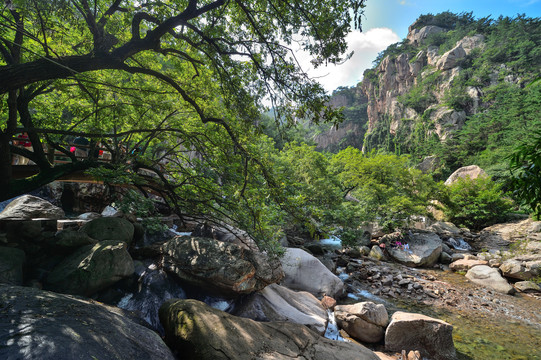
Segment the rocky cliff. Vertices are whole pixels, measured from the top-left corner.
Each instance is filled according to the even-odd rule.
[[[458,15],[445,13],[437,15],[423,15],[411,26],[406,39],[399,43],[392,45],[379,56],[376,67],[366,71],[360,87],[368,99],[367,112],[368,126],[364,142],[365,151],[376,148],[422,156],[431,155],[430,148],[441,147],[456,135],[474,115],[487,112],[495,103],[496,94],[500,94],[502,89],[524,89],[528,83],[539,76],[540,71],[539,50],[541,29],[539,20],[520,17],[515,19],[501,18],[495,21],[486,18],[477,20],[469,14]],[[488,147],[484,144],[478,150]],[[419,151],[420,143],[424,148]]]

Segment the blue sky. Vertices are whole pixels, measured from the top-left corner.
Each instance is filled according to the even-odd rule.
[[[348,40],[350,51],[354,51],[354,55],[349,61],[342,65],[313,70],[309,70],[309,74],[318,78],[326,90],[330,92],[339,86],[354,86],[361,80],[363,71],[370,67],[377,54],[389,45],[406,37],[409,26],[422,14],[430,13],[435,14],[445,11],[450,11],[455,13],[472,12],[475,18],[490,16],[496,20],[500,15],[514,17],[518,14],[525,14],[529,17],[541,17],[541,0],[399,0],[367,0],[362,25],[363,33],[356,31],[348,36]],[[301,63],[307,63],[308,59],[300,56]]]

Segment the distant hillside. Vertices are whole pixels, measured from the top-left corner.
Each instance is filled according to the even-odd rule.
[[[341,148],[340,142],[360,146],[361,137],[364,150],[383,150],[401,154],[408,153],[419,161],[428,156],[436,156],[439,160],[439,171],[443,176],[463,165],[478,164],[494,176],[504,176],[509,152],[541,127],[541,83],[533,81],[541,76],[541,20],[519,16],[515,18],[501,17],[496,20],[488,18],[476,19],[469,13],[457,15],[447,12],[436,15],[423,15],[410,26],[407,38],[383,51],[375,62],[376,66],[365,72],[363,82],[355,88],[339,88],[333,95],[333,102],[344,103],[346,120],[341,126],[349,131],[350,136],[335,139],[331,131],[322,132],[315,140],[324,149]]]

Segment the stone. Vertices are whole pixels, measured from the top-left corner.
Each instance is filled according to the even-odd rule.
[[[473,180],[479,177],[484,177],[488,176],[485,171],[476,165],[469,165],[471,166],[462,167],[453,172],[445,182],[444,185],[450,185],[457,181],[458,178],[462,178],[464,179],[468,178]]]
[[[431,108],[434,110],[430,114],[430,120],[434,122],[435,126],[435,131],[438,136],[442,141],[448,139],[454,131],[460,129],[466,121],[466,115],[465,111],[458,111],[449,107],[444,105]]]
[[[483,260],[465,259],[466,258],[452,262],[449,266],[451,270],[456,272],[459,271],[466,271],[470,269],[475,266],[482,265],[488,265],[488,262]]]
[[[425,26],[419,29],[413,29],[412,27],[408,33],[407,38],[412,45],[416,46],[421,45],[426,38],[431,35],[445,31],[443,28],[432,25],[428,25],[430,26]]]
[[[65,214],[63,210],[47,201],[35,196],[29,195],[24,195],[15,199],[8,204],[0,214],[0,219],[33,219],[37,218],[58,219],[64,218]]]
[[[92,238],[83,232],[75,231],[71,229],[66,229],[58,232],[55,236],[55,245],[61,248],[70,250],[74,250],[82,246],[93,244],[99,242],[97,240]]]
[[[101,217],[93,220],[85,224],[80,230],[81,232],[85,233],[92,238],[99,241],[108,240],[116,240],[125,242],[129,245],[133,241],[134,233],[134,227],[132,223],[125,219],[117,217]]]
[[[337,299],[342,296],[344,292],[344,284],[338,277],[331,272],[316,258],[302,249],[292,248],[288,248],[282,258],[280,259],[285,276],[280,284],[294,290],[308,291],[317,297],[321,297],[327,295]]]
[[[321,300],[321,305],[322,305],[324,309],[328,309],[332,311],[334,311],[335,306],[337,305],[337,301],[333,298],[325,295]]]
[[[330,340],[320,336],[303,325],[285,322],[257,322],[253,320],[234,316],[208,306],[198,300],[183,300],[173,299],[164,303],[159,310],[160,320],[164,327],[166,343],[175,351],[187,359],[216,360],[289,359],[334,360],[378,360],[377,356],[370,350],[361,345]]]
[[[463,60],[466,56],[466,52],[462,46],[458,45],[441,56],[436,65],[439,70],[448,70],[454,68],[458,66],[461,60]]]
[[[372,246],[372,247],[368,256],[369,257],[373,259],[378,260],[380,261],[385,259],[386,258],[385,255],[380,247],[376,245]]]
[[[26,258],[25,254],[22,250],[15,248],[0,246],[0,283],[14,285],[22,285],[23,281],[23,266]]]
[[[523,292],[530,293],[528,292],[537,293],[541,292],[541,288],[539,285],[532,281],[519,281],[514,284],[515,287],[518,291]]]
[[[469,55],[472,51],[473,50],[477,48],[483,48],[484,46],[484,42],[485,38],[484,35],[478,34],[476,34],[472,36],[467,36],[463,38],[457,42],[457,46],[461,46],[464,50],[467,55]]]
[[[60,360],[85,359],[113,360],[126,359],[175,360],[173,354],[157,333],[134,321],[128,313],[120,309],[66,295],[40,290],[36,288],[0,285],[0,344],[0,359],[12,360],[19,359]]]
[[[466,277],[470,280],[482,286],[490,288],[498,292],[506,294],[513,294],[515,291],[513,287],[501,276],[498,270],[490,267],[486,265],[480,265],[473,267],[466,273]]]
[[[503,262],[499,268],[502,272],[505,277],[522,280],[529,280],[541,276],[541,259],[537,260],[522,260],[519,258],[515,258]]]
[[[197,224],[191,235],[195,237],[211,238],[219,241],[231,243],[256,251],[258,250],[256,243],[245,231],[235,228],[227,224],[218,225],[205,222],[203,223]]]
[[[434,360],[453,360],[457,358],[452,336],[453,327],[444,321],[419,314],[403,312],[398,311],[393,314],[385,333],[385,351],[418,350],[422,356]]]
[[[457,226],[450,222],[440,221],[438,221],[428,227],[428,230],[436,233],[440,235],[452,236],[456,236],[460,234],[460,230]]]
[[[338,305],[335,309],[335,316],[338,326],[346,331],[351,337],[363,342],[374,343],[380,342],[384,338],[385,328],[389,321],[389,317],[384,305],[378,304],[377,305],[371,302],[362,302],[352,305]]]
[[[96,219],[102,216],[101,214],[94,212],[87,212],[78,216],[77,218],[83,220],[91,220]]]
[[[406,241],[409,246],[409,251],[398,248],[393,248],[387,243],[387,250],[391,258],[398,262],[411,267],[426,267],[434,265],[437,261],[442,251],[442,239],[436,234],[428,232],[421,233],[413,233],[409,235]]]
[[[177,236],[163,244],[162,249],[164,256],[164,269],[174,274],[183,280],[197,286],[201,286],[225,296],[235,296],[241,294],[246,294],[263,289],[267,285],[279,282],[284,275],[279,261],[271,258],[261,252],[252,250],[234,243],[223,242],[215,239],[186,236]]]
[[[74,253],[66,258],[49,273],[46,280],[46,289],[68,294],[89,296],[108,287],[123,278],[133,274],[134,270],[134,266],[133,261],[128,252],[126,243],[121,241],[107,240],[93,245],[88,245],[80,248]]]
[[[258,321],[284,321],[305,325],[322,336],[325,332],[328,321],[328,315],[326,310],[315,296],[305,291],[297,292],[276,284],[272,284],[257,292],[249,295],[243,300],[241,305],[234,310],[233,315]]]
[[[452,257],[446,252],[442,251],[439,259],[440,263],[445,264],[450,264],[452,261]]]

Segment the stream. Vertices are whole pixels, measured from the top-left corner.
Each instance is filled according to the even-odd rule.
[[[463,276],[455,273],[431,270],[420,270],[433,276],[441,282],[462,290],[462,296],[477,296],[481,298],[486,298],[486,303],[491,302],[497,306],[496,310],[491,309],[490,305],[473,308],[460,303],[455,306],[440,307],[436,306],[427,306],[416,302],[391,299],[383,299],[364,290],[348,294],[347,303],[367,301],[384,304],[390,315],[396,311],[403,311],[419,313],[443,320],[453,325],[453,338],[459,360],[541,360],[541,300],[522,294],[511,295],[494,294],[479,288],[471,283]]]

